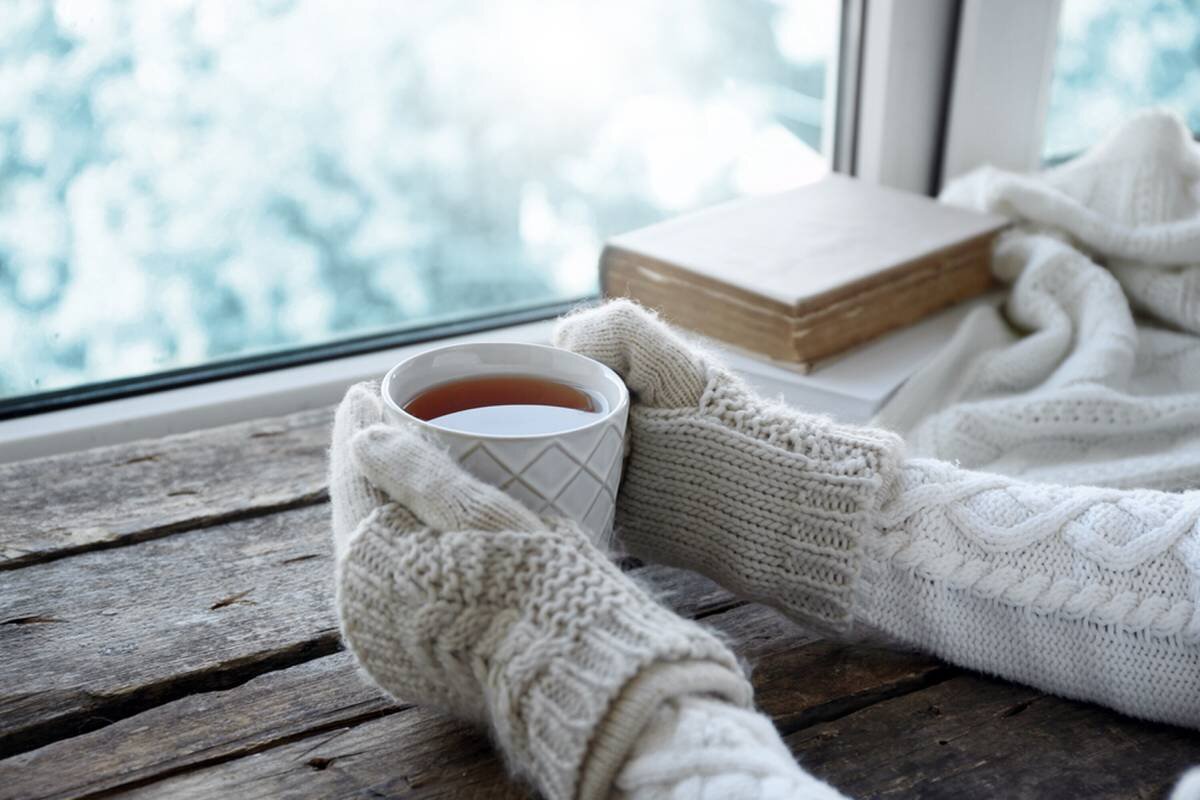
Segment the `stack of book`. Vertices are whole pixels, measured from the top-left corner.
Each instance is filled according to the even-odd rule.
[[[781,194],[749,198],[718,206],[616,237],[608,242],[601,257],[601,285],[606,296],[627,296],[658,310],[666,320],[799,371],[993,288],[990,261],[992,241],[1005,224],[1005,219],[940,204],[929,198],[876,186],[834,174],[816,183]]]

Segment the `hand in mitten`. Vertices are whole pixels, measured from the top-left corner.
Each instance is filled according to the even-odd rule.
[[[628,303],[613,303],[564,320],[558,338],[560,345],[604,361],[624,375],[631,391],[629,458],[617,503],[617,536],[638,557],[699,570],[735,592],[777,607],[799,621],[844,635],[877,637],[936,654],[948,661],[1065,696],[1096,701],[1143,718],[1199,726],[1200,616],[1195,613],[1200,493],[1174,493],[1029,483],[932,460],[904,459],[899,439],[885,431],[843,426],[761,399],[642,310]]]
[[[601,361],[620,374],[631,390],[628,459],[617,505],[617,537],[628,551],[639,558],[698,570],[745,597],[773,604],[798,620],[828,631],[846,633],[851,626],[863,564],[862,548],[867,531],[897,469],[901,448],[898,438],[878,430],[845,426],[761,398],[710,357],[688,344],[646,310],[628,301],[615,301],[565,318],[555,336],[556,345]]]
[[[368,385],[351,388],[336,415],[331,463],[338,606],[344,639],[371,678],[390,694],[408,701],[430,703],[488,725],[512,766],[550,798],[594,796],[605,791],[645,723],[665,698],[692,693],[712,693],[742,705],[749,704],[750,690],[729,650],[705,630],[663,608],[609,562],[570,521],[540,519],[502,492],[467,475],[444,451],[412,429],[382,425],[376,393]]]

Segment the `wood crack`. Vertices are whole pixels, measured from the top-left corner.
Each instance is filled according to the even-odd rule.
[[[130,465],[140,463],[158,461],[160,457],[160,454],[148,454],[146,455],[132,457],[118,463],[117,466]]]
[[[963,674],[959,669],[948,666],[941,666],[914,677],[875,687],[868,691],[847,695],[806,709],[794,719],[778,722],[779,734],[784,737],[819,724],[833,722],[879,703],[926,689]]]
[[[715,604],[699,611],[691,618],[695,621],[701,621],[707,618],[720,614],[748,605],[748,603],[738,599],[734,598],[726,602]]]
[[[28,615],[0,621],[0,625],[30,625],[60,623],[65,622],[66,620],[44,615]]]
[[[321,557],[320,554],[305,554],[298,556],[285,559],[279,562],[280,565],[287,565],[299,563]]]
[[[188,532],[248,520],[297,509],[322,504],[329,500],[326,487],[317,491],[293,498],[288,501],[248,508],[217,514],[199,516],[161,526],[154,526],[111,540],[95,541],[73,546],[62,547],[52,551],[35,551],[0,561],[0,571],[14,570],[37,564],[42,564],[81,554],[118,548]]]
[[[322,735],[331,731],[337,731],[334,736],[323,739],[312,748],[323,746],[326,742],[359,725],[412,710],[414,705],[400,705],[350,716],[288,735],[281,736],[221,754],[208,759],[202,759],[174,768],[167,769],[126,782],[107,787],[100,791],[78,795],[78,800],[98,800],[158,782],[176,776],[201,770]],[[312,757],[305,764],[315,771],[321,771],[329,767],[339,758],[347,757],[358,753],[345,753],[332,757]]]
[[[1039,700],[1044,699],[1044,694],[1039,696],[1017,703],[1001,712],[999,715],[1000,718],[1009,718],[1017,716],[1022,713]]]
[[[230,689],[268,672],[283,669],[335,653],[341,650],[340,636],[336,630],[331,630],[315,638],[274,651],[231,661],[197,673],[178,675],[160,682],[143,686],[126,693],[105,697],[93,706],[46,720],[40,723],[9,734],[0,733],[0,760],[44,746],[53,742],[94,731],[152,708],[193,694]]]
[[[251,588],[228,596],[217,601],[210,606],[210,610],[218,610],[236,604],[256,605],[255,601],[246,599],[255,589]]]

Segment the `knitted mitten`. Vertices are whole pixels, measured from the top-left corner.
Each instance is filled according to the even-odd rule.
[[[858,605],[865,533],[875,520],[885,484],[895,476],[902,443],[887,432],[842,425],[761,399],[730,373],[687,344],[645,310],[629,301],[617,301],[567,317],[556,332],[557,345],[602,361],[621,374],[632,394],[628,456],[615,520],[621,542],[635,557],[698,570],[744,597],[772,604],[800,621],[830,632],[848,633]]]
[[[618,534],[634,555],[699,570],[729,588],[834,631],[876,635],[936,654],[951,662],[1066,696],[1099,702],[1140,717],[1200,728],[1200,491],[1180,493],[1039,484],[964,470],[947,462],[903,458],[898,439],[883,431],[846,427],[759,400],[727,373],[693,351],[647,313],[628,303],[615,303],[568,318],[560,328],[558,343],[608,363],[623,375],[637,398],[631,410],[629,460],[617,505]]]
[[[343,637],[370,677],[389,694],[406,700],[433,704],[488,726],[514,771],[532,781],[546,798],[603,797],[639,733],[664,700],[689,693],[711,693],[744,707],[750,703],[750,690],[731,652],[707,631],[660,606],[617,569],[568,521],[540,519],[503,493],[468,476],[442,450],[411,430],[381,425],[377,389],[362,384],[351,389],[336,415],[331,463],[331,487],[337,571],[337,600]]]

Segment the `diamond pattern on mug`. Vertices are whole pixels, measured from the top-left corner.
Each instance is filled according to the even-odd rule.
[[[619,463],[623,445],[622,438],[615,428],[610,426],[605,426],[599,443],[587,459],[588,463],[599,469],[603,469],[607,465],[613,463]]]
[[[523,505],[537,514],[544,514],[548,509],[553,510],[546,498],[518,478],[514,478],[504,487],[504,491],[516,499]]]
[[[455,442],[450,445],[460,463],[479,478],[499,487],[535,513],[561,515],[571,517],[603,539],[612,525],[613,505],[622,468],[623,428],[615,424],[607,424],[596,428],[568,432],[553,439],[550,443],[517,437],[510,440]]]
[[[602,492],[582,520],[582,524],[588,529],[599,533],[602,537],[606,537],[611,528],[615,514],[615,506],[611,503],[605,503],[599,502],[599,498],[606,494]]]
[[[623,462],[622,458],[618,456],[611,461],[608,474],[604,482],[606,489],[611,495],[615,497],[618,491],[620,478],[622,471]]]
[[[567,454],[557,443],[553,443],[519,473],[525,482],[538,488],[539,492],[550,498],[557,496],[571,479],[580,466],[579,462]]]
[[[470,473],[487,483],[498,486],[502,486],[513,477],[512,471],[505,465],[499,461],[485,445],[477,444],[460,457],[459,461]]]
[[[557,441],[558,445],[579,464],[587,463],[592,456],[604,435],[604,431],[610,426],[605,425],[598,428],[592,428],[573,431],[560,437]]]
[[[591,508],[600,494],[604,489],[603,484],[590,474],[587,470],[579,469],[565,488],[554,500],[554,505],[565,513],[576,519],[582,519]]]

